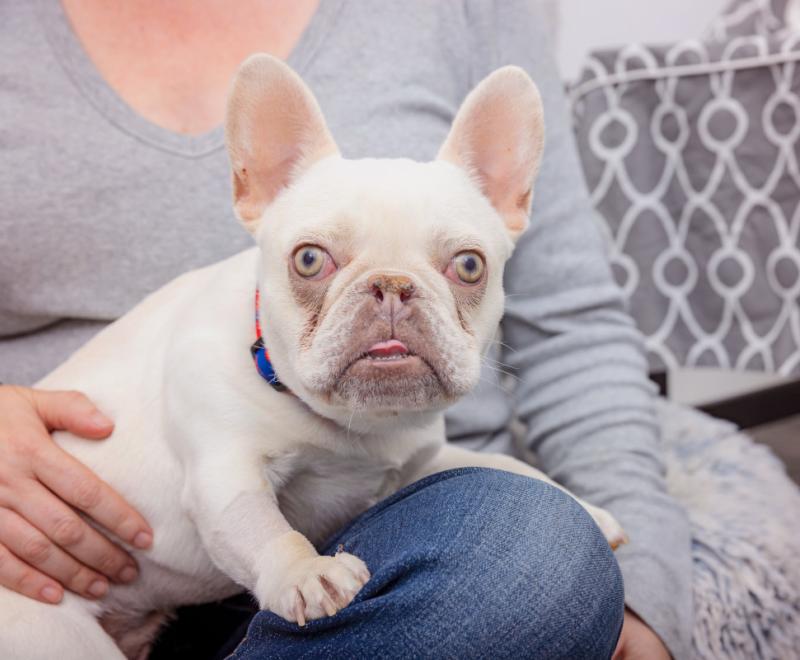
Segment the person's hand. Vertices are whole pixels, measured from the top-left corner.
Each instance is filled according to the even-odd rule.
[[[83,437],[96,440],[108,437],[114,425],[84,396],[76,392],[53,392],[6,385],[0,387],[0,585],[43,602],[56,603],[62,599],[64,587],[87,598],[100,598],[107,592],[110,580],[126,584],[137,578],[138,568],[132,557],[77,515],[77,509],[134,547],[144,549],[152,544],[152,531],[141,515],[95,474],[52,441],[49,431],[63,429]]]
[[[670,654],[659,637],[634,613],[626,608],[624,616],[623,628],[612,660],[670,660]]]

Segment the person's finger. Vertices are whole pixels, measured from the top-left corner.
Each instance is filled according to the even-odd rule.
[[[84,438],[95,439],[101,439],[106,437],[113,431],[113,421],[105,415],[82,393],[74,391],[58,391],[32,390],[33,402],[39,415],[49,430],[66,430]]]
[[[138,570],[133,558],[91,526],[72,509],[42,486],[33,482],[25,485],[11,506],[17,513],[42,532],[60,548],[64,550],[81,563],[116,581],[125,583],[130,582],[138,576]]]
[[[0,527],[3,531],[3,540],[8,548],[17,558],[33,567],[38,571],[56,580],[69,590],[89,598],[100,598],[108,592],[108,582],[105,577],[81,564],[59,548],[41,532],[15,513],[4,509],[0,509]]]
[[[17,558],[8,548],[0,544],[0,585],[26,596],[47,603],[54,604],[60,602],[63,597],[63,589],[61,585]]]
[[[153,532],[142,516],[115,491],[84,465],[54,444],[46,446],[38,453],[33,465],[35,476],[49,489],[68,503],[87,514],[95,521],[123,540],[140,549],[145,549],[151,545]]]

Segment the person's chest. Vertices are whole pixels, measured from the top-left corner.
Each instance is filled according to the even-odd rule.
[[[62,318],[115,319],[146,295],[182,272],[219,260],[250,245],[250,239],[233,218],[228,164],[220,128],[200,136],[177,135],[149,123],[122,103],[80,56],[86,57],[62,25],[52,25],[52,10],[37,19],[29,6],[0,28],[5,56],[0,64],[0,106],[3,116],[0,153],[0,335],[29,331]],[[420,2],[419,12],[398,3],[387,3],[385,12],[369,12],[363,3],[335,2],[340,11],[331,13],[289,60],[312,87],[344,156],[433,158],[470,81],[469,46],[455,21],[461,20],[454,3],[444,11]]]
[[[60,0],[69,23],[91,62],[109,86],[135,111],[154,124],[178,133],[196,135],[211,130],[223,122],[227,88],[239,64],[252,52],[266,52],[284,60],[291,53],[317,9],[319,0],[239,0],[235,3],[221,3],[216,0],[196,0],[190,3],[176,2],[159,3],[146,0],[132,0],[122,3],[109,3],[104,0]]]

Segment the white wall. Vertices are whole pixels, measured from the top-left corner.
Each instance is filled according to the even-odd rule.
[[[582,61],[589,50],[596,47],[615,46],[633,42],[660,43],[701,36],[715,15],[727,4],[728,0],[544,0],[558,8],[559,24],[558,56],[563,78],[569,80],[574,79],[580,71]]]

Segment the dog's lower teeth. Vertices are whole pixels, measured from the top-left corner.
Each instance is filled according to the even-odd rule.
[[[394,354],[396,355],[384,356],[369,356],[371,360],[380,361],[393,361],[401,359],[406,356],[402,354]]]

